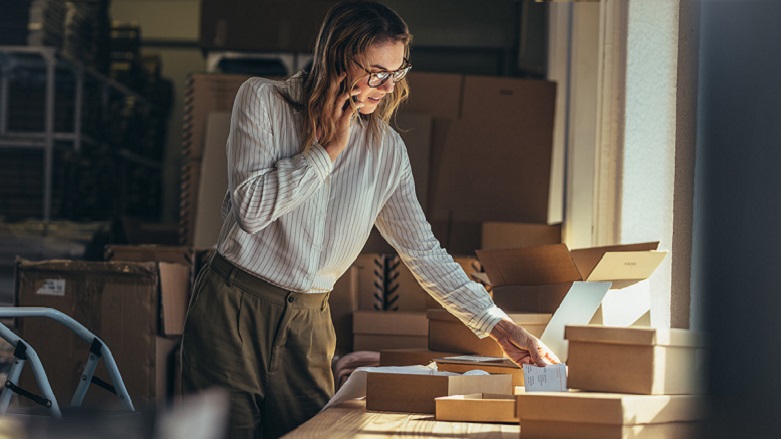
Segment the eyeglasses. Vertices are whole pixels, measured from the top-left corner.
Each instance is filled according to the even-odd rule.
[[[394,84],[403,79],[412,67],[408,60],[404,57],[404,67],[394,71],[371,72],[371,71],[361,66],[368,75],[369,73],[368,82],[369,87],[376,88],[382,86],[391,77]]]

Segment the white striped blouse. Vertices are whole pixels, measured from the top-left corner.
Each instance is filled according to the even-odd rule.
[[[324,148],[316,143],[306,152],[300,152],[303,140],[299,128],[300,115],[276,92],[278,87],[289,91],[293,98],[300,97],[300,73],[284,82],[252,77],[240,87],[233,108],[227,151],[229,186],[223,205],[224,220],[218,243],[218,251],[235,265],[273,284],[291,291],[320,293],[330,291],[339,277],[346,272],[358,256],[375,224],[382,235],[395,249],[421,285],[428,293],[481,337],[487,336],[497,322],[507,316],[495,304],[482,286],[472,281],[435,238],[418,201],[406,148],[398,134],[384,123],[379,141],[374,141],[368,129],[359,122],[353,122],[348,145],[333,163]]]

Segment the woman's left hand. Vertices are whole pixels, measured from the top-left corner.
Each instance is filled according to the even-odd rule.
[[[559,358],[541,341],[527,331],[522,327],[509,320],[503,320],[496,324],[490,335],[494,339],[509,358],[518,365],[527,364],[534,364],[541,367],[551,364],[561,363]]]

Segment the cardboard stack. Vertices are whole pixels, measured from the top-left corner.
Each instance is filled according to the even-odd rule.
[[[164,405],[172,393],[173,380],[170,373],[178,340],[170,335],[181,334],[181,327],[173,329],[173,333],[166,332],[174,321],[166,311],[171,311],[163,297],[171,293],[170,284],[159,282],[170,274],[181,274],[180,280],[187,286],[189,273],[161,273],[158,265],[152,262],[92,262],[61,260],[34,262],[19,260],[17,264],[17,305],[24,307],[43,307],[56,309],[72,317],[105,342],[112,353],[129,394],[136,408],[142,410]],[[89,345],[74,334],[52,320],[22,318],[17,324],[20,337],[36,349],[43,364],[55,396],[60,404],[67,403],[73,395],[88,357]],[[93,388],[88,391],[83,405],[87,407],[118,407],[116,397],[100,389]],[[37,390],[30,372],[21,376],[21,388]],[[108,381],[108,376],[101,361],[95,376]]]
[[[518,396],[517,406],[522,438],[626,438],[691,437],[705,418],[704,396],[701,381],[704,376],[703,364],[698,357],[702,356],[703,342],[701,335],[680,329],[662,329],[646,327],[621,328],[598,325],[566,326],[566,336],[569,342],[568,379],[570,387],[579,390],[566,393],[526,393]]]
[[[175,396],[179,384],[177,356],[192,284],[207,251],[198,251],[186,246],[130,245],[113,245],[105,248],[105,262],[91,262],[64,260],[33,262],[17,260],[16,298],[18,306],[54,308],[72,317],[106,342],[116,361],[131,398],[138,409],[149,409],[169,403]],[[56,397],[61,404],[70,400],[87,357],[88,345],[53,321],[18,319],[19,335],[38,351]],[[99,405],[113,402],[101,389],[90,389],[85,399],[84,406]],[[22,376],[22,386],[36,388],[31,375]],[[96,375],[104,380],[108,378],[101,363]]]
[[[488,393],[512,395],[512,379],[510,375],[460,375],[454,376],[432,375],[417,375],[390,373],[368,373],[367,378],[367,391],[366,406],[367,410],[425,413],[435,413],[435,398],[444,396],[468,394],[484,392]]]

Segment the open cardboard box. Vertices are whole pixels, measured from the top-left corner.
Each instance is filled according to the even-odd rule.
[[[372,372],[367,374],[366,410],[425,413],[435,414],[435,398],[445,396],[476,393],[513,394],[512,377],[508,375],[458,375],[454,376],[438,375],[426,375]]]
[[[450,359],[445,357],[435,359],[439,371],[460,373],[464,373],[473,370],[481,370],[491,374],[510,374],[513,379],[513,386],[525,386],[524,380],[523,369],[514,363],[508,358],[504,358],[500,361],[468,361],[456,359]]]
[[[102,339],[111,351],[133,403],[138,410],[165,406],[175,372],[171,356],[179,342],[179,337],[161,337],[160,278],[159,264],[148,262],[58,260],[38,261],[16,260],[16,299],[18,306],[53,308],[71,317]],[[89,355],[89,345],[78,336],[53,320],[40,318],[19,318],[15,328],[21,337],[37,351],[55,396],[61,405],[73,395]],[[86,394],[83,407],[115,408],[120,405],[115,395],[92,387]],[[20,383],[23,388],[36,389],[32,374],[22,374]],[[104,363],[100,361],[95,376],[107,381],[109,377]]]
[[[192,248],[184,246],[135,245],[115,245],[106,247],[105,254],[105,260],[112,261],[152,262],[157,264],[159,280],[160,324],[159,329],[161,335],[170,336],[182,335],[190,294],[196,273],[195,254]]]
[[[698,394],[703,392],[704,360],[704,344],[702,334],[682,329],[630,328],[591,326],[567,326],[565,336],[569,342],[568,377],[570,387],[590,391],[647,394]]]
[[[503,352],[497,343],[490,337],[480,339],[457,318],[444,309],[429,309],[426,313],[428,320],[429,333],[428,346],[430,350],[439,351],[457,352],[497,357],[501,357]],[[551,318],[551,314],[541,313],[509,313],[508,315],[513,321],[527,329],[533,336],[540,337]]]
[[[665,257],[667,251],[657,251],[658,242],[584,249],[570,251],[565,244],[498,250],[478,250],[477,255],[493,288],[494,301],[502,310],[514,312],[541,312],[554,313],[541,337],[542,341],[556,353],[562,361],[566,361],[567,345],[564,335],[564,325],[582,325],[590,322],[615,283],[614,296],[628,295],[619,299],[623,305],[602,309],[603,322],[621,326],[629,326],[650,310],[650,291],[646,288],[640,291],[629,292],[626,287],[637,284],[651,275]]]
[[[439,397],[435,399],[437,421],[485,422],[508,423],[519,423],[516,411],[516,396],[512,395],[480,393]]]
[[[517,412],[522,428],[521,438],[580,439],[629,438],[680,438],[697,437],[697,428],[706,418],[704,397],[688,395],[634,395],[582,392],[571,391],[567,393],[555,392],[545,392],[523,393],[517,395]]]

